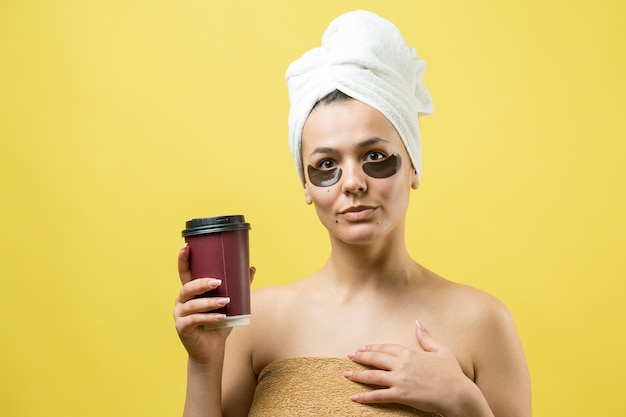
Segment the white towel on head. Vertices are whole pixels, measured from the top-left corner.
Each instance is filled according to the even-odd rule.
[[[340,16],[333,20],[323,35],[321,47],[310,50],[288,67],[286,75],[290,99],[289,130],[290,146],[300,178],[304,183],[301,149],[302,130],[312,108],[323,97],[336,89],[378,110],[390,121],[399,134],[417,172],[421,174],[421,142],[418,115],[432,114],[433,106],[430,94],[422,82],[426,62],[418,58],[416,51],[406,44],[399,30],[389,21],[373,13],[365,11],[353,11]]]

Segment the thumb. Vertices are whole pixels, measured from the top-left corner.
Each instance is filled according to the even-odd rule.
[[[439,350],[439,346],[422,325],[416,319],[416,338],[420,346],[427,352],[435,352]]]

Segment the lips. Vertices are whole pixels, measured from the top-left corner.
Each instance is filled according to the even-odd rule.
[[[347,220],[352,221],[361,221],[368,220],[373,214],[376,209],[375,207],[367,206],[354,206],[346,209],[338,213]]]

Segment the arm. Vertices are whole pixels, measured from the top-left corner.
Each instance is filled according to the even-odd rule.
[[[235,328],[226,343],[226,349],[219,352],[214,352],[215,363],[198,363],[190,358],[188,361],[187,388],[184,417],[206,416],[247,417],[256,387],[256,377],[250,365],[250,361],[242,359],[249,356],[239,343],[245,339],[246,328]]]
[[[186,396],[183,417],[198,417],[205,416],[218,417],[222,416],[221,407],[221,379],[222,371],[220,361],[217,359],[213,365],[198,363],[190,358],[188,360]],[[223,356],[223,351],[221,355],[215,355],[216,357]]]
[[[475,382],[489,403],[490,407],[496,416],[528,417],[532,415],[531,404],[531,387],[529,371],[521,343],[513,320],[507,308],[496,299],[488,313],[481,318],[475,331],[477,336],[472,339],[474,344],[471,348],[474,353]]]
[[[222,404],[224,416],[233,417],[247,417],[251,408],[257,386],[257,375],[266,364],[275,360],[281,348],[291,339],[292,335],[288,332],[276,331],[285,328],[283,317],[289,314],[293,314],[293,310],[285,306],[292,306],[286,301],[290,298],[278,287],[267,287],[254,290],[251,299],[252,315],[250,325],[233,328],[232,334],[227,340],[224,366]]]
[[[224,417],[247,417],[252,403],[257,383],[257,379],[252,366],[252,341],[251,336],[253,324],[249,326],[238,327],[234,329],[226,344],[226,352],[222,382],[222,409]]]
[[[223,314],[206,313],[228,304],[229,299],[216,297],[196,298],[195,297],[222,284],[218,279],[206,278],[192,280],[188,263],[189,251],[185,245],[178,254],[178,268],[181,281],[183,285],[176,300],[174,315],[177,333],[188,353],[187,386],[184,413],[184,417],[196,417],[203,416],[222,417],[222,378],[226,348],[226,341],[233,328],[205,330],[202,325],[218,322],[224,318]],[[251,279],[255,270],[251,269]]]

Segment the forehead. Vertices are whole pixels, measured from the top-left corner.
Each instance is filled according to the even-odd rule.
[[[310,114],[304,126],[302,136],[302,153],[304,158],[314,149],[318,147],[325,147],[339,150],[344,149],[349,149],[365,141],[375,138],[379,138],[393,146],[404,148],[401,139],[393,126],[379,111],[364,103],[353,99],[346,101],[334,102],[327,104],[319,104]]]

